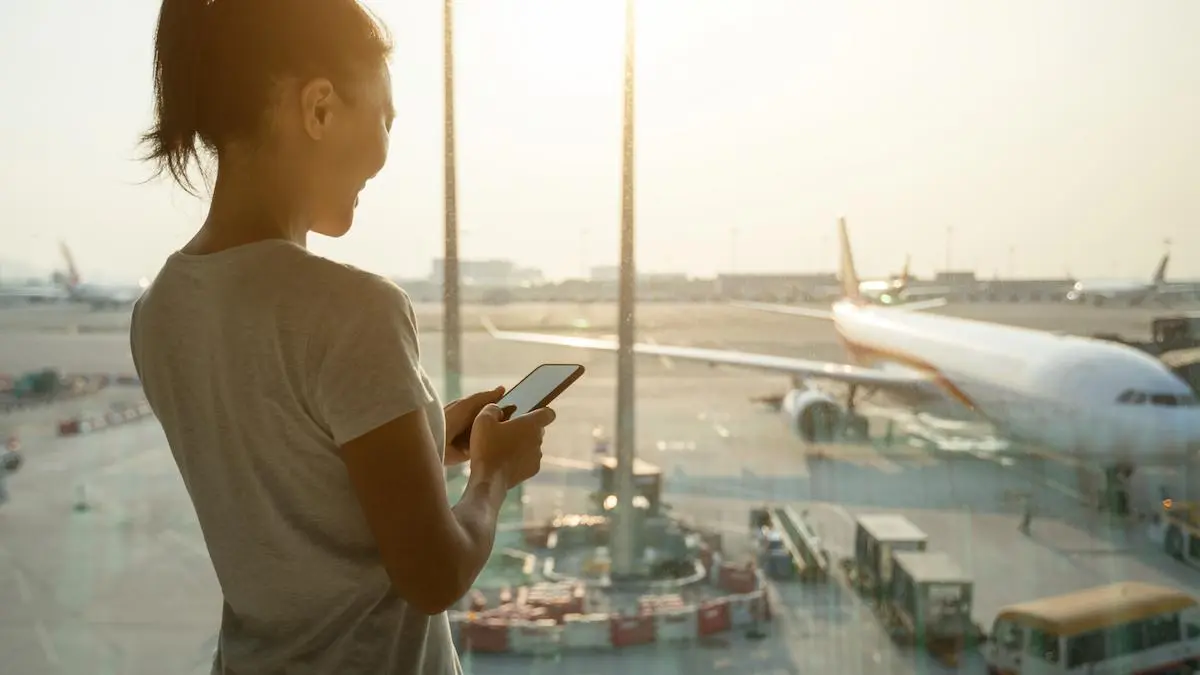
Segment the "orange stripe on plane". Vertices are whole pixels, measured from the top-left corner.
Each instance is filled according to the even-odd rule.
[[[890,349],[883,349],[852,340],[845,335],[839,326],[837,329],[837,334],[845,349],[854,360],[864,365],[872,365],[878,362],[886,362],[897,363],[929,375],[935,384],[949,396],[970,410],[979,413],[979,408],[971,398],[933,365],[922,359]]]

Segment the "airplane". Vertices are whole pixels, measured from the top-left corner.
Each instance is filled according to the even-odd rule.
[[[5,284],[0,287],[0,302],[9,303],[13,302],[33,304],[54,303],[68,300],[68,292],[58,285],[42,283],[28,283],[26,284]]]
[[[910,285],[912,279],[910,273],[911,257],[909,254],[899,275],[890,275],[888,279],[862,280],[859,284],[859,294],[873,302],[886,305],[907,304],[910,309],[916,309],[918,304],[920,309],[928,309],[943,306],[947,303],[945,297],[935,297],[925,300],[917,299],[926,296],[943,296],[952,290],[945,287],[924,287],[914,288]],[[842,287],[823,287],[817,290],[821,299],[832,300],[841,297]]]
[[[148,279],[143,279],[135,286],[102,285],[83,283],[71,251],[65,242],[60,242],[60,249],[67,266],[67,273],[60,278],[70,301],[89,305],[93,310],[116,309],[131,307],[149,285]]]
[[[1188,385],[1160,361],[1135,348],[1111,342],[940,315],[870,303],[861,295],[845,221],[838,224],[841,250],[840,276],[845,296],[826,311],[789,306],[757,304],[754,309],[830,321],[853,364],[843,364],[735,351],[641,343],[633,345],[635,354],[742,367],[790,375],[794,386],[782,399],[780,409],[790,429],[807,443],[829,442],[845,430],[866,437],[867,419],[854,411],[857,390],[886,392],[903,405],[917,407],[936,401],[963,407],[989,422],[1000,435],[1037,451],[1003,450],[996,454],[1047,456],[1103,465],[1107,475],[1131,475],[1138,466],[1179,466],[1200,448],[1200,405]],[[484,326],[496,339],[615,352],[619,345],[611,340],[498,330],[485,316]],[[820,381],[849,385],[844,401],[809,383]]]
[[[1169,258],[1169,252],[1162,257],[1150,281],[1145,282],[1126,280],[1109,280],[1077,281],[1066,295],[1067,301],[1081,303],[1090,302],[1095,305],[1099,306],[1111,301],[1123,301],[1131,305],[1139,305],[1152,298],[1168,305],[1170,297],[1194,292],[1193,285],[1167,283],[1165,279]]]

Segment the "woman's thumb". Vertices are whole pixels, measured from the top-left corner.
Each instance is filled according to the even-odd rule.
[[[476,418],[487,418],[497,422],[503,421],[503,413],[501,408],[494,403],[489,403],[482,408]]]

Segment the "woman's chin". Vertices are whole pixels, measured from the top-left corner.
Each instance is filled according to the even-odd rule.
[[[353,214],[352,212],[341,218],[323,220],[317,225],[313,227],[311,231],[320,235],[332,238],[339,238],[346,234],[351,228],[353,223]]]
[[[352,203],[344,203],[340,209],[331,209],[320,218],[316,218],[316,224],[310,231],[327,237],[336,238],[343,236],[351,229],[353,222],[356,208],[359,202],[357,194]]]

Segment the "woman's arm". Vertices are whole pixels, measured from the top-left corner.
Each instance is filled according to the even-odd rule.
[[[497,512],[504,496],[503,480],[486,470],[473,471],[466,492],[453,508],[448,499],[441,460],[425,411],[434,398],[421,381],[415,317],[407,297],[400,288],[385,279],[362,273],[336,292],[325,312],[322,335],[316,336],[311,347],[315,372],[309,384],[315,415],[328,428],[346,466],[348,477],[379,548],[381,559],[398,594],[418,610],[432,614],[444,611],[468,591],[490,554],[495,534]]]

